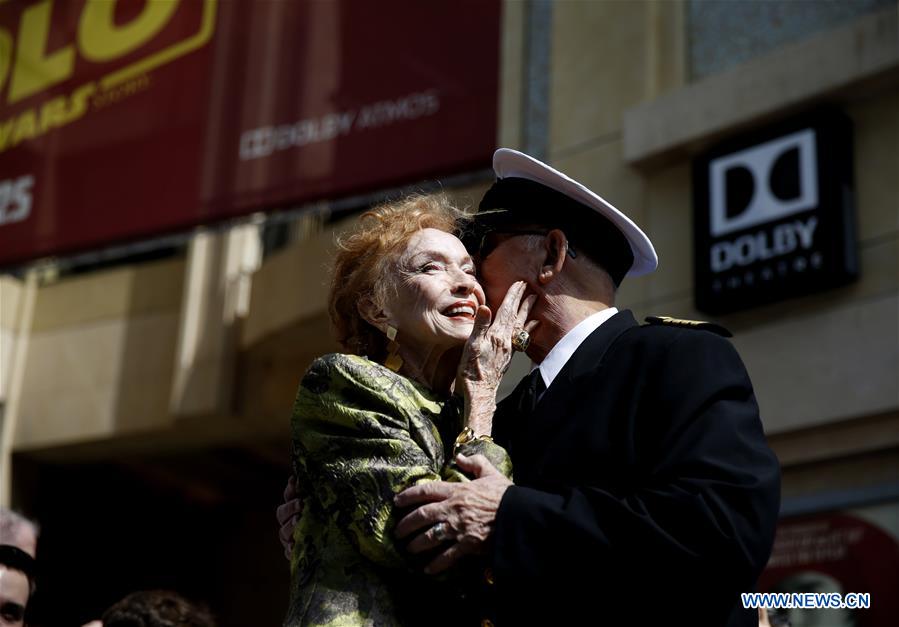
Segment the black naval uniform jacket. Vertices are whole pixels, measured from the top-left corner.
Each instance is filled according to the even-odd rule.
[[[739,592],[751,591],[770,554],[779,507],[780,473],[777,459],[766,443],[752,386],[742,363],[729,341],[708,331],[655,325],[639,326],[626,309],[603,323],[577,349],[529,416],[516,415],[516,399],[511,397],[498,407],[493,437],[513,455],[515,485],[505,493],[496,516],[492,554],[493,619],[497,626],[550,624],[719,627],[757,624],[755,611],[741,611]]]

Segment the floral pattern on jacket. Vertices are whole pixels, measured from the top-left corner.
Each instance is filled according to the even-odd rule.
[[[291,563],[291,598],[285,625],[403,625],[436,624],[450,619],[446,616],[455,584],[450,580],[429,578],[420,572],[425,562],[408,555],[392,533],[403,513],[393,507],[393,497],[405,488],[428,481],[469,481],[452,461],[454,440],[462,428],[461,399],[440,400],[426,388],[363,357],[343,354],[329,354],[313,362],[300,385],[292,413],[293,465],[303,492],[303,513],[294,531],[295,545]],[[459,448],[464,455],[484,454],[504,475],[511,477],[511,462],[505,450],[490,441],[474,440]]]

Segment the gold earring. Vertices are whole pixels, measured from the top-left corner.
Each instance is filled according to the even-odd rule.
[[[388,355],[385,361],[385,367],[395,372],[399,371],[403,364],[403,359],[398,355],[399,345],[396,341],[397,329],[391,325],[387,324],[386,336],[390,341],[388,345]]]

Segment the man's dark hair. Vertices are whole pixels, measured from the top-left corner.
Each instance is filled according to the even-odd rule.
[[[133,592],[108,609],[102,616],[103,627],[216,627],[214,617],[206,607],[192,604],[175,592],[159,590]]]

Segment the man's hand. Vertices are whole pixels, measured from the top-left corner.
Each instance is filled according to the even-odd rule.
[[[297,488],[297,481],[295,476],[291,475],[289,479],[283,495],[284,503],[279,506],[276,511],[276,517],[280,526],[279,533],[279,538],[281,543],[284,548],[285,557],[290,561],[294,545],[293,538],[293,531],[297,523],[302,512],[302,506]]]
[[[406,537],[421,529],[428,529],[408,543],[408,549],[414,554],[437,547],[448,539],[455,541],[426,567],[425,573],[435,574],[446,570],[465,555],[483,553],[492,534],[497,510],[505,492],[513,483],[504,476],[482,455],[467,457],[458,454],[456,461],[461,469],[474,475],[476,479],[467,483],[432,482],[411,487],[395,496],[395,504],[399,507],[419,506],[401,520],[396,527],[396,535],[400,538]],[[436,532],[434,526],[443,522],[443,527]]]

